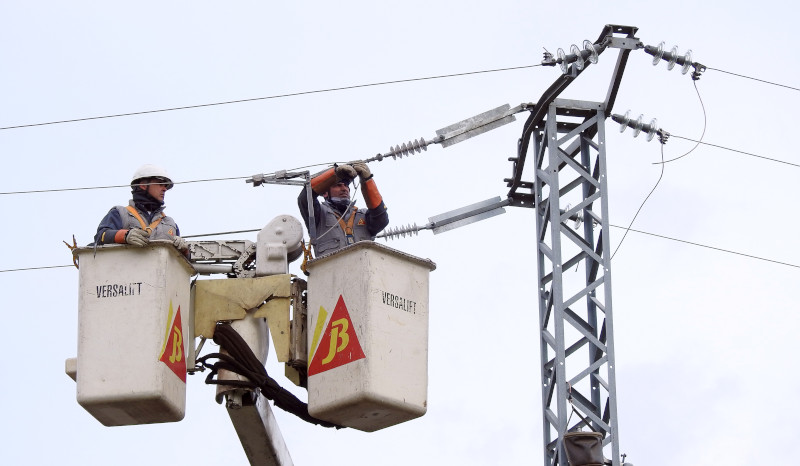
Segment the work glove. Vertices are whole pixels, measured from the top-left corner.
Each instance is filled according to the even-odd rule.
[[[149,233],[141,229],[136,228],[129,230],[125,237],[125,243],[139,247],[146,246],[149,242]]]
[[[340,180],[344,180],[347,182],[352,181],[358,174],[354,167],[348,164],[338,165],[335,169],[335,173]]]
[[[358,175],[361,182],[366,181],[372,177],[372,174],[366,163],[362,161],[351,162],[351,165]]]
[[[173,243],[176,248],[181,251],[187,251],[188,249],[188,242],[179,236],[175,236],[173,240]]]

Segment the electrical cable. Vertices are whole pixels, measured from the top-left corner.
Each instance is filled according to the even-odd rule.
[[[697,87],[697,81],[693,80],[693,84],[701,106],[703,114],[704,123],[702,132],[700,138],[697,142],[694,147],[684,154],[678,157],[665,161],[663,159],[663,143],[662,146],[662,161],[653,164],[663,164],[675,161],[684,157],[688,155],[696,149],[701,143],[706,131],[707,127],[707,115],[705,107],[701,96]]]
[[[644,206],[647,201],[653,193],[661,181],[663,177],[664,173],[664,164],[662,163],[660,175],[656,183],[651,190],[639,207],[633,217],[624,233],[622,238],[612,254],[611,259],[613,259],[619,249],[624,241],[634,222]],[[664,144],[661,144],[661,151],[662,161],[664,157]]]
[[[664,160],[664,144],[666,140],[662,139],[660,148],[661,156],[661,162],[653,163],[661,166],[661,171],[658,180],[649,193],[640,205],[624,233],[622,238],[615,249],[611,256],[613,258],[623,243],[634,222],[638,216],[647,201],[651,196],[660,183],[663,178],[664,172],[664,167],[665,163],[675,161],[688,155],[695,150],[699,146],[699,142],[691,149],[683,155],[667,161]],[[704,123],[700,139],[702,142],[707,126],[707,113],[701,96],[697,87],[697,81],[693,79],[693,85],[699,100],[703,114]]]
[[[765,160],[792,166],[800,168],[800,164],[785,161],[756,154],[711,143],[696,140],[686,137],[680,135],[670,134],[670,137],[682,139],[700,144],[705,145],[746,155]],[[0,192],[0,195],[10,195],[61,192],[99,189],[120,188],[126,188],[130,186],[126,184],[124,185],[98,186],[93,187],[63,188],[6,192]],[[251,176],[241,177],[218,178],[184,181],[174,182],[174,184],[186,184],[203,182],[247,179]],[[317,166],[331,166],[333,162],[322,163],[289,169],[288,171],[300,170]],[[663,162],[657,162],[653,164],[658,164]]]
[[[685,240],[679,239],[657,234],[634,229],[628,227],[627,229],[634,232],[647,235],[678,242],[709,249],[741,256],[768,262],[800,269],[800,265],[793,264],[770,259],[721,248]],[[611,227],[623,229],[624,227],[611,224]]]
[[[707,117],[705,107],[696,85],[696,81],[693,81],[703,112],[704,120],[704,126],[700,140],[696,140],[679,135],[669,134],[673,137],[686,140],[697,143],[692,149],[680,156],[670,160],[659,162],[655,162],[654,164],[668,163],[684,157],[693,151],[701,144],[710,146],[766,160],[797,167],[800,167],[800,164],[796,164],[731,148],[702,141],[707,128]],[[129,185],[117,185],[71,188],[61,188],[34,190],[5,192],[0,192],[0,195],[31,194],[40,193],[62,192],[99,189],[122,188],[129,187]],[[251,178],[248,176],[242,177],[215,178],[174,182],[174,184],[185,184],[216,181],[225,181]],[[333,162],[315,164],[289,169],[288,171],[302,170],[319,166],[328,166],[333,164]]]
[[[246,233],[257,232],[261,229],[252,229],[250,230],[240,230],[223,232],[209,233],[205,234],[187,235],[181,235],[181,237],[185,239],[188,238],[194,238],[212,236],[219,236],[231,234]]]
[[[800,91],[800,89],[786,85],[781,84],[764,80],[743,75],[723,70],[710,67],[706,67],[707,70],[711,70],[718,71],[723,73],[730,74],[735,76],[752,80],[757,81],[768,84],[793,90]]]
[[[38,270],[58,268],[74,267],[73,263],[68,265],[43,266],[35,267],[24,268],[8,269],[0,270],[0,273],[25,271]]]
[[[74,191],[99,189],[122,188],[130,188],[130,184],[126,184],[122,185],[116,185],[72,188],[61,188],[34,190],[7,192],[0,192],[0,195],[29,194]],[[244,180],[249,178],[253,175],[249,176],[216,178],[173,182],[174,185],[219,181]],[[327,163],[321,163],[288,169],[287,171],[292,171],[301,170],[318,166],[328,166],[333,164],[335,162],[331,162]]]
[[[243,388],[259,389],[262,395],[274,402],[275,406],[295,415],[307,422],[325,427],[344,428],[339,425],[313,417],[308,412],[308,406],[293,394],[279,385],[276,381],[269,376],[262,362],[257,358],[248,344],[233,328],[229,323],[219,323],[215,326],[213,341],[228,353],[211,353],[197,359],[198,363],[211,370],[206,379],[206,384],[224,385]],[[213,377],[218,376],[219,370],[226,370],[246,377],[248,381],[238,380],[223,380]],[[207,362],[211,358],[218,360],[214,363]]]
[[[716,247],[699,243],[689,241],[649,232],[634,229],[630,227],[626,227],[610,224],[611,227],[622,229],[626,229],[632,232],[643,234],[696,246],[741,256],[800,269],[800,265],[798,265],[748,254]],[[29,271],[58,268],[74,268],[73,263],[68,265],[46,266],[0,270],[0,273],[11,272]],[[251,230],[243,230],[252,232],[261,230],[255,229]],[[198,236],[212,236],[212,234],[197,235]],[[228,233],[219,233],[223,235]]]
[[[702,141],[698,141],[693,139],[674,134],[670,134],[670,137],[678,138],[705,145],[734,152],[774,162],[788,165],[800,168],[800,164],[798,164],[781,160],[767,157],[743,151]]]
[[[338,87],[308,91],[304,91],[260,97],[185,106],[135,112],[122,113],[47,122],[0,127],[0,130],[7,130],[51,125],[132,116],[200,108],[233,104],[298,96],[355,89],[385,85],[405,83],[419,81],[457,77],[479,74],[517,70],[542,66],[542,63],[541,64],[527,65],[486,70],[458,73],[417,78],[412,78]],[[743,78],[749,79],[776,86],[798,91],[800,89],[790,86],[747,76],[711,67],[706,67],[707,70],[713,70]]]
[[[89,187],[67,188],[59,188],[9,192],[0,192],[0,195],[25,194],[60,192],[86,190],[120,188],[131,188],[130,184],[126,184],[122,185],[113,185]],[[214,181],[223,181],[250,178],[248,177],[231,177],[227,178],[221,178],[197,180],[174,182],[172,185]]]
[[[464,76],[497,72],[516,70],[541,66],[541,64],[536,64],[485,70],[417,78],[412,78],[331,88],[308,91],[302,91],[284,94],[211,103],[176,107],[146,111],[132,112],[74,119],[1,127],[0,130],[6,130],[42,126],[121,117],[141,115],[174,111],[249,102],[282,98],[355,89],[385,85]]]

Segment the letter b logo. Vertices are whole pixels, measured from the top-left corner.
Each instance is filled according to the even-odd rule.
[[[349,328],[349,322],[345,319],[339,319],[331,323],[331,332],[329,352],[327,356],[322,361],[323,365],[331,362],[336,354],[336,353],[341,352],[348,346],[349,340],[348,330]]]

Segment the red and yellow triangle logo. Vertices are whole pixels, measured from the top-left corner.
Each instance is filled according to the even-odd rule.
[[[308,369],[308,377],[364,358],[366,358],[352,324],[349,313],[341,295],[328,322],[326,330],[322,334],[321,330],[328,312],[321,306],[315,333],[312,342],[312,355]]]
[[[187,370],[186,365],[186,359],[184,353],[184,348],[180,307],[179,305],[173,320],[173,310],[172,303],[170,300],[169,312],[167,320],[167,326],[159,360],[164,363],[185,383]]]

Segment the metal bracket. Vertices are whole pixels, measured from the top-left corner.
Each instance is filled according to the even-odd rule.
[[[429,218],[429,223],[421,227],[413,225],[390,228],[376,237],[390,239],[399,236],[404,236],[413,234],[417,234],[419,230],[427,229],[432,230],[434,234],[438,234],[505,213],[505,206],[513,205],[512,200],[509,198],[502,200],[499,196],[494,198],[483,201],[441,214]]]
[[[189,260],[197,272],[204,275],[215,274],[226,274],[232,278],[250,278],[269,275],[288,273],[288,264],[302,256],[303,228],[299,220],[289,215],[281,215],[275,218],[258,233],[256,243],[246,240],[196,241],[189,241]]]
[[[292,304],[292,316],[290,330],[290,338],[289,357],[285,367],[285,376],[298,386],[307,388],[307,375],[308,359],[307,336],[307,298],[306,294],[307,286],[307,282],[300,278],[295,278],[292,282],[291,288]]]
[[[256,253],[256,244],[247,240],[223,240],[221,241],[188,241],[190,261],[197,272],[201,274],[226,274],[237,277],[244,277],[255,276],[249,269]]]
[[[194,289],[194,302],[195,316],[194,337],[213,338],[214,330],[217,322],[243,319],[249,310],[257,309],[255,317],[263,317],[285,310],[288,315],[291,295],[290,290],[291,274],[283,274],[264,277],[242,278],[233,280],[225,279],[197,280]]]
[[[512,109],[508,103],[504,105],[453,124],[436,131],[439,141],[444,149],[445,148],[512,122],[516,120],[514,114],[527,110],[527,104],[522,104]]]
[[[304,185],[306,181],[301,181],[293,180],[293,178],[298,178],[300,177],[305,178],[309,175],[309,171],[290,172],[286,170],[279,170],[271,174],[257,174],[246,180],[247,183],[252,183],[254,187],[260,186],[264,184],[298,185]]]

